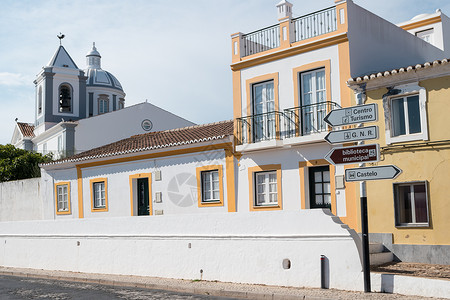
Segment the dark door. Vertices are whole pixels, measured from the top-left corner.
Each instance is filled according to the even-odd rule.
[[[330,175],[329,166],[322,166],[320,167],[313,167],[309,168],[310,197],[310,208],[331,208],[331,196]]]
[[[137,196],[138,206],[138,215],[149,215],[149,193],[148,178],[137,179],[138,198]]]

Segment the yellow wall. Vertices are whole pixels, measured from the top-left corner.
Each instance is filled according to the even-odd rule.
[[[450,184],[450,143],[438,146],[425,145],[415,148],[394,150],[392,147],[387,150],[382,150],[381,161],[370,165],[387,165],[392,164],[398,166],[403,172],[394,180],[367,181],[369,228],[369,233],[393,233],[393,243],[400,244],[450,245],[450,194],[448,188]],[[395,226],[393,183],[411,182],[412,181],[428,181],[428,203],[430,226],[422,228],[399,228]],[[450,76],[418,82],[427,90],[427,114],[429,141],[418,141],[398,144],[410,144],[450,140],[449,119],[450,90],[442,87],[450,87]],[[385,88],[367,92],[368,99],[367,103],[378,103],[379,119],[378,124],[380,131],[380,139],[376,141],[370,141],[366,143],[378,142],[381,147],[386,147],[385,136],[384,112],[382,103],[382,95],[388,91]]]

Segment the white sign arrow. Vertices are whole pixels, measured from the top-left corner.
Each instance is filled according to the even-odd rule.
[[[364,140],[374,139],[378,139],[378,126],[369,126],[365,127],[353,129],[349,129],[329,132],[324,138],[328,143],[332,144],[341,143],[345,143]]]
[[[359,181],[376,180],[389,179],[393,179],[397,177],[402,171],[402,170],[397,167],[393,165],[385,165],[387,166],[366,167],[347,169],[345,171],[345,180],[348,182]]]
[[[373,104],[360,105],[347,108],[337,109],[330,111],[324,119],[325,122],[332,126],[337,126],[353,124],[367,122],[372,122],[377,121],[377,104],[373,103]]]

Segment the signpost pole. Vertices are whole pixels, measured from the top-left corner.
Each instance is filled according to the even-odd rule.
[[[364,284],[364,293],[371,293],[370,267],[369,245],[368,228],[368,217],[367,200],[366,181],[362,181],[360,184],[360,194],[361,216],[361,224],[362,242],[363,262]],[[366,99],[365,88],[365,84],[361,85],[356,95],[358,105],[363,105]],[[358,126],[359,128],[364,127],[364,123],[359,123]],[[359,141],[358,144],[363,145],[365,141]],[[364,167],[364,162],[360,166]]]
[[[366,181],[362,181],[360,184],[361,198],[360,196],[361,214],[361,219],[362,241],[363,262],[364,284],[364,292],[368,293],[371,292],[370,268],[369,248],[368,229],[368,215],[367,204],[366,185]]]

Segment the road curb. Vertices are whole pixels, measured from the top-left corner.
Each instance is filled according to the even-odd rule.
[[[160,290],[172,292],[180,292],[184,293],[211,296],[236,298],[245,299],[249,299],[294,300],[332,300],[329,298],[312,298],[305,295],[290,295],[273,293],[269,294],[247,291],[248,292],[234,290],[197,287],[187,287],[153,283],[142,283],[130,281],[110,280],[81,277],[76,275],[72,276],[60,276],[56,271],[54,275],[48,274],[39,274],[34,272],[14,271],[4,271],[0,270],[0,275],[8,276],[32,278],[47,279],[63,281],[98,284],[115,287],[123,287]],[[76,273],[81,275],[82,273]]]

